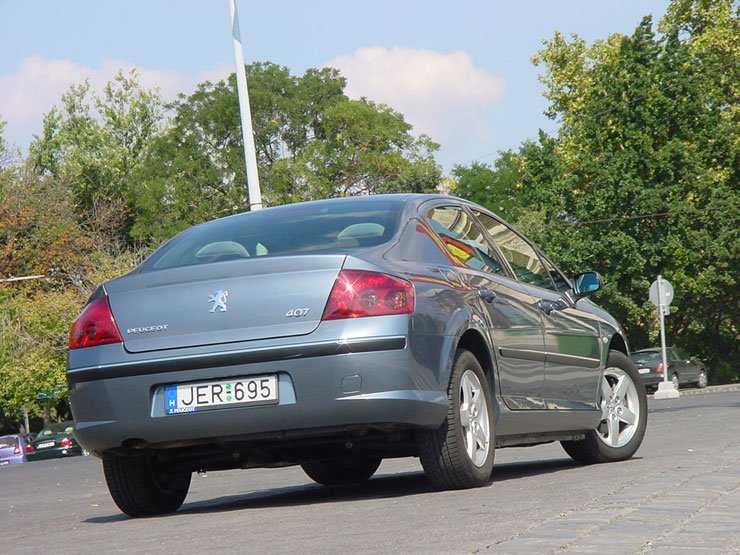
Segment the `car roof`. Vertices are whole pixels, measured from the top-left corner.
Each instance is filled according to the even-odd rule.
[[[401,202],[408,205],[418,206],[430,200],[446,200],[485,210],[485,208],[467,200],[449,195],[438,193],[396,193],[392,194],[366,195],[361,195],[297,202],[263,208],[262,211],[279,210],[284,207],[306,205],[317,205],[341,203],[357,203],[383,201],[394,201]],[[250,212],[247,211],[220,218],[222,220],[239,217]],[[198,225],[204,225],[216,220],[211,220]]]

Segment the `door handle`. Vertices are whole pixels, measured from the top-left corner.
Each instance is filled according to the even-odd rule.
[[[493,302],[496,296],[496,292],[486,288],[482,288],[477,291],[478,296],[482,298],[485,302],[489,303],[489,304]]]

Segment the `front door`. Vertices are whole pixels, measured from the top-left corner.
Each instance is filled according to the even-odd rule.
[[[534,248],[526,239],[502,222],[486,214],[474,212],[490,235],[491,239],[508,263],[524,291],[532,300],[532,307],[541,319],[544,330],[544,344],[545,374],[543,388],[543,399],[547,409],[594,409],[596,400],[600,374],[600,364],[599,325],[581,300],[581,307],[551,310],[551,304],[570,286],[562,275],[546,258],[540,256]]]

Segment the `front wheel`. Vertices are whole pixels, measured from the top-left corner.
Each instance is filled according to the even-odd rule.
[[[708,383],[706,371],[705,370],[701,370],[696,384],[698,388],[703,388],[707,387]]]
[[[174,512],[181,506],[188,492],[191,479],[191,472],[170,472],[152,457],[127,457],[112,457],[103,459],[104,473],[111,497],[122,512],[133,517],[152,516]]]
[[[467,350],[459,349],[456,353],[448,390],[449,407],[446,419],[439,429],[420,431],[417,437],[420,460],[427,476],[434,486],[445,489],[461,489],[482,486],[489,482],[493,466],[495,445],[494,440],[493,407],[488,379],[475,356]]]
[[[632,457],[642,443],[647,423],[647,399],[645,389],[640,376],[631,360],[621,352],[610,351],[605,372],[600,385],[599,404],[602,414],[597,428],[587,433],[585,439],[573,441],[563,441],[562,445],[566,452],[576,461],[586,464],[624,460]]]

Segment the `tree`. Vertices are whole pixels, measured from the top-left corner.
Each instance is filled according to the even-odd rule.
[[[521,190],[521,170],[518,156],[512,151],[500,153],[493,167],[484,163],[474,162],[468,166],[456,165],[452,167],[452,174],[456,182],[455,194],[461,197],[477,203],[488,208],[503,218],[513,221],[519,216],[522,207]]]
[[[148,144],[162,123],[163,106],[157,92],[145,90],[139,86],[136,72],[132,70],[128,75],[120,72],[106,85],[102,94],[91,92],[89,82],[73,86],[62,96],[62,109],[53,108],[45,117],[42,134],[34,140],[30,147],[30,157],[36,170],[43,176],[66,183],[73,193],[79,220],[87,227],[104,234],[112,240],[127,241],[133,220],[132,210],[136,183],[133,177]]]
[[[425,137],[415,137],[401,115],[390,108],[364,99],[351,101],[343,94],[345,81],[334,68],[309,69],[300,77],[294,76],[285,68],[269,63],[256,63],[248,66],[251,106],[262,193],[267,205],[344,195],[406,191],[431,191],[440,182],[441,173],[432,155],[438,146]],[[136,239],[157,242],[192,224],[242,211],[247,207],[247,190],[235,79],[233,75],[227,81],[202,83],[189,97],[182,96],[171,107],[174,115],[169,129],[154,139],[137,176],[137,218],[132,231]]]
[[[533,60],[547,69],[542,78],[550,104],[549,115],[562,123],[557,136],[524,145],[518,154],[521,163],[522,196],[547,224],[534,226],[533,235],[571,271],[592,267],[604,272],[608,284],[601,301],[623,322],[633,345],[640,348],[656,341],[657,328],[652,305],[647,300],[647,286],[660,273],[674,284],[676,313],[669,318],[670,341],[708,360],[716,379],[738,380],[737,287],[739,251],[738,226],[738,105],[740,38],[737,14],[730,1],[713,2],[680,0],[673,2],[656,36],[650,17],[644,19],[631,36],[613,35],[588,47],[578,36],[569,41],[557,34]]]
[[[42,176],[29,164],[16,164],[0,169],[0,278],[34,275],[43,277],[29,281],[0,282],[0,412],[11,424],[21,422],[24,409],[45,420],[69,418],[65,380],[67,338],[70,325],[97,283],[126,271],[136,262],[136,253],[112,254],[105,237],[79,221],[74,191],[63,177]]]

